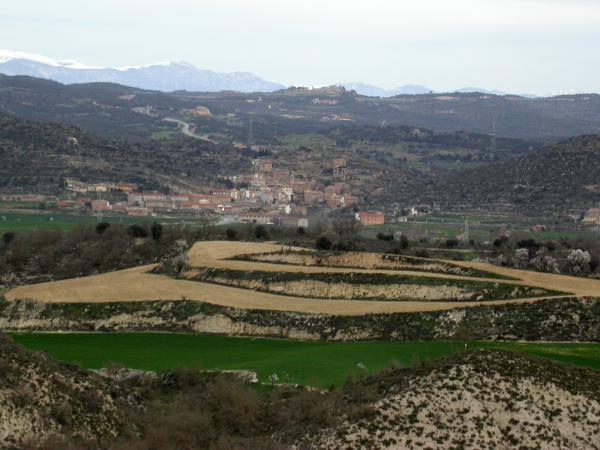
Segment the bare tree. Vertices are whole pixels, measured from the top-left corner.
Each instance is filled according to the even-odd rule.
[[[340,237],[345,236],[349,236],[353,237],[357,234],[360,226],[359,222],[353,218],[342,218],[336,219],[333,223],[333,228],[335,233]]]

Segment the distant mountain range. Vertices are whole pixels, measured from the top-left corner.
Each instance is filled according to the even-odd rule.
[[[345,82],[336,84],[349,90],[353,90],[362,95],[377,97],[390,97],[398,95],[417,95],[428,94],[434,92],[433,90],[427,87],[419,85],[405,85],[391,89],[386,89],[376,86],[360,82]]]
[[[425,86],[409,84],[390,89],[387,89],[372,85],[360,82],[344,82],[336,84],[347,89],[356,91],[358,94],[377,97],[391,97],[399,95],[420,95],[436,93],[481,93],[489,95],[510,95],[505,91],[493,90],[477,87],[467,87],[454,90],[444,91],[435,90]],[[528,97],[537,97],[534,95],[525,94],[521,96]]]
[[[67,84],[95,82],[111,82],[144,89],[164,91],[168,92],[180,90],[209,92],[224,91],[253,92],[271,92],[284,88],[286,86],[264,80],[250,73],[243,72],[223,73],[199,69],[189,63],[183,62],[167,62],[133,67],[111,68],[92,66],[72,61],[58,61],[41,56],[22,52],[16,52],[5,50],[0,50],[0,72],[9,75],[24,75],[48,79]]]
[[[287,87],[282,84],[268,81],[253,74],[245,72],[222,73],[198,68],[188,62],[162,62],[140,66],[122,67],[111,68],[85,64],[71,60],[61,61],[30,53],[6,50],[0,50],[0,73],[8,75],[23,75],[52,80],[67,84],[98,82],[110,82],[138,88],[168,92],[180,90],[203,92],[234,91],[247,93],[252,92],[273,92]],[[399,95],[418,95],[443,92],[420,85],[406,84],[390,90],[361,82],[344,82],[334,84],[356,92],[361,95],[375,97],[391,97]],[[492,95],[506,95],[506,92],[475,87],[468,87],[451,91],[442,91],[450,93],[466,93],[479,92]]]

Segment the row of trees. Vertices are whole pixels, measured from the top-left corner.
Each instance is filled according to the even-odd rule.
[[[74,277],[115,270],[136,265],[154,262],[195,240],[195,231],[182,226],[163,226],[158,223],[150,224],[135,224],[127,226],[107,223],[99,223],[95,226],[80,226],[70,231],[45,230],[17,233],[12,232],[4,233],[0,242],[0,285],[13,285],[21,282]]]
[[[580,240],[574,241],[565,240],[541,242],[531,238],[521,239],[510,239],[506,237],[502,237],[495,240],[493,244],[494,250],[492,261],[498,264],[524,269],[532,269],[543,272],[564,273],[576,275],[588,275],[600,272],[600,246],[597,242]]]

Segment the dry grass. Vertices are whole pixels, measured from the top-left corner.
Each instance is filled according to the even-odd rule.
[[[150,265],[94,276],[17,287],[5,294],[8,301],[27,298],[45,302],[70,302],[77,303],[189,299],[236,308],[287,311],[341,315],[360,315],[370,313],[412,312],[441,310],[479,305],[483,303],[454,301],[450,302],[410,302],[381,301],[376,302],[353,300],[342,301],[291,297],[192,281],[173,279],[165,276],[146,273],[154,266]],[[225,259],[244,254],[280,251],[283,246],[272,244],[218,241],[196,243],[187,256],[191,266],[245,270],[284,271],[313,273],[318,272],[335,272],[394,273],[451,279],[472,279],[481,281],[486,279],[407,271],[380,271],[271,264],[248,261],[230,261]],[[514,283],[573,293],[578,296],[597,296],[600,292],[600,281],[596,280],[510,269],[481,263],[457,262],[450,263],[516,278],[520,281],[504,281]],[[528,299],[485,301],[486,305],[516,302],[533,302],[542,298]],[[504,282],[494,278],[491,282]]]
[[[280,265],[269,263],[262,263],[250,261],[229,261],[225,259],[244,254],[274,252],[289,248],[280,245],[270,244],[259,244],[247,242],[214,241],[210,242],[199,242],[193,246],[188,255],[190,266],[223,268],[241,270],[254,270],[284,272],[327,273],[337,272],[392,273],[451,279],[459,279],[484,280],[486,278],[457,276],[453,275],[401,270],[395,271],[346,268],[332,268],[313,266]],[[499,283],[520,284],[539,287],[552,290],[572,293],[577,296],[600,296],[600,280],[507,268],[485,263],[437,260],[431,260],[492,273],[516,279],[512,280],[489,279],[488,281]],[[291,250],[307,250],[292,247]],[[366,253],[364,258],[369,259],[370,254]]]

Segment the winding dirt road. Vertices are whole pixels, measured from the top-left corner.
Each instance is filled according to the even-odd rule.
[[[188,123],[178,119],[170,117],[165,117],[163,121],[177,124],[179,129],[181,133],[189,137],[202,140],[210,143],[217,144],[217,142],[211,139],[206,136],[200,135],[195,134],[192,130],[192,125]]]

